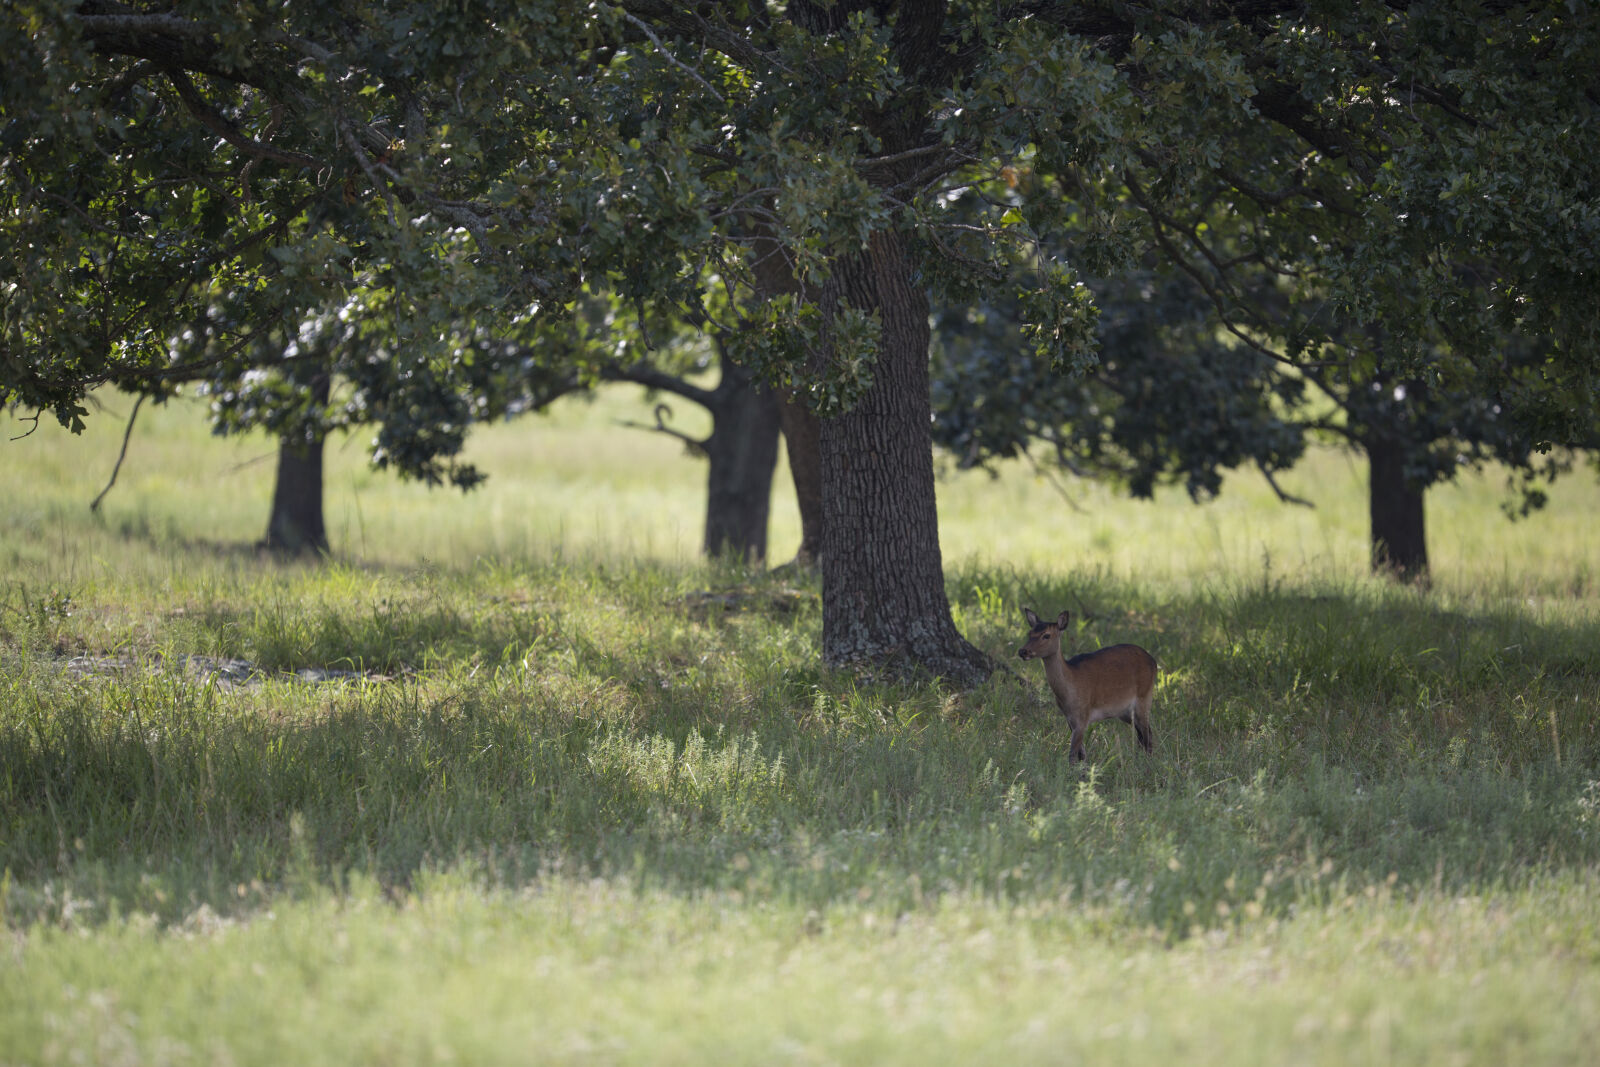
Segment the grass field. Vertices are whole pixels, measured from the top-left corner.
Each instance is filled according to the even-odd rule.
[[[1429,495],[1434,590],[1397,589],[1367,577],[1362,471],[1344,453],[1317,452],[1284,483],[1318,508],[1282,507],[1258,478],[1242,476],[1203,508],[1176,494],[1132,503],[1099,486],[1067,484],[1068,501],[1025,469],[947,478],[940,490],[949,590],[964,633],[1017,668],[966,694],[821,669],[816,584],[697,561],[704,470],[668,440],[615,425],[643,410],[624,392],[480,433],[472,449],[492,481],[467,498],[400,484],[365,469],[359,441],[331,450],[328,507],[335,559],[321,567],[258,557],[272,474],[271,442],[211,439],[193,403],[146,411],[101,517],[87,511],[114,462],[127,402],[112,397],[81,439],[49,425],[0,449],[0,1063],[864,1062],[1513,1063],[1587,1063],[1600,1035],[1600,491],[1588,470],[1559,485],[1548,511],[1512,525],[1497,511],[1503,480],[1491,471]],[[1023,606],[1080,613],[1077,648],[1136,640],[1162,660],[1153,758],[1118,724],[1090,731],[1088,768],[1075,768],[1037,667],[1015,662]],[[792,498],[779,478],[772,555],[784,559],[799,539]]]

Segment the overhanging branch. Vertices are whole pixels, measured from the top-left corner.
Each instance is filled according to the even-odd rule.
[[[629,365],[608,364],[599,369],[602,380],[634,383],[653,389],[673,394],[712,410],[717,404],[717,397],[710,391],[643,363],[637,363]]]

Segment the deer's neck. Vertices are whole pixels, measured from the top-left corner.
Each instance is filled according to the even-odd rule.
[[[1072,689],[1070,676],[1071,672],[1065,661],[1063,654],[1058,649],[1053,653],[1041,658],[1047,682],[1060,701],[1069,700]]]

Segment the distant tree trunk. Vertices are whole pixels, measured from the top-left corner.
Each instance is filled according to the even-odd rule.
[[[879,232],[862,253],[839,260],[822,304],[826,312],[836,299],[879,314],[883,330],[873,386],[850,412],[821,421],[823,532],[823,654],[830,665],[896,661],[926,669],[960,685],[978,684],[994,669],[988,657],[968,643],[954,626],[944,584],[931,450],[928,350],[930,341],[927,294],[915,285],[913,264],[898,233]]]
[[[1375,571],[1389,574],[1400,580],[1426,584],[1429,576],[1425,522],[1424,497],[1425,489],[1406,477],[1407,450],[1403,440],[1379,433],[1370,433],[1362,439],[1369,463],[1369,495],[1372,566]]]
[[[820,429],[817,416],[793,395],[780,397],[780,419],[801,521],[801,542],[793,562],[800,567],[813,568],[820,562],[823,542],[823,522]],[[801,292],[802,288],[794,273],[787,251],[774,239],[765,221],[751,220],[754,253],[753,266],[759,296],[763,298]]]
[[[709,462],[705,529],[703,549],[708,556],[730,554],[752,563],[766,559],[771,492],[779,441],[779,403],[773,391],[755,384],[748,373],[723,356],[719,384],[711,394],[712,432],[702,445]]]
[[[779,404],[773,391],[755,383],[750,374],[730,360],[719,344],[721,375],[717,387],[708,389],[644,363],[608,366],[601,371],[606,380],[631,382],[689,400],[704,407],[712,417],[713,430],[703,441],[665,424],[671,410],[664,404],[656,408],[656,421],[652,429],[682,440],[692,452],[709,460],[703,551],[712,556],[730,553],[749,561],[765,560],[772,484],[777,458],[779,434]]]
[[[794,560],[795,564],[808,568],[818,566],[822,557],[823,534],[823,516],[820,426],[818,418],[801,402],[792,398],[783,398],[780,403],[780,416],[790,470],[796,494],[801,524],[801,541]]]
[[[310,427],[299,433],[285,436],[280,442],[279,459],[270,516],[264,546],[270,550],[287,554],[327,553],[329,548],[324,517],[323,453],[324,437],[320,430]],[[311,386],[313,403],[319,407],[326,406],[330,393],[329,375],[323,374],[315,378]]]

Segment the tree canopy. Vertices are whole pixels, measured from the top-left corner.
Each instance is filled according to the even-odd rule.
[[[0,255],[9,290],[3,354],[5,400],[51,410],[69,426],[81,417],[83,391],[106,382],[147,392],[224,370],[322,358],[295,345],[305,323],[352,313],[405,369],[467,365],[485,328],[513,329],[541,304],[566,301],[573,273],[523,259],[522,247],[547,249],[562,193],[542,169],[519,181],[549,130],[544,80],[501,78],[500,72],[564,60],[585,46],[583,23],[485,6],[466,19],[429,4],[263,11],[250,5],[194,4],[156,13],[113,2],[27,4],[0,32],[10,59],[4,84],[4,242]]]
[[[964,467],[988,467],[996,460],[1026,455],[1037,467],[1110,480],[1147,499],[1162,482],[1180,482],[1196,500],[1219,493],[1225,470],[1255,466],[1286,502],[1312,504],[1283,490],[1275,476],[1300,460],[1309,438],[1342,442],[1362,452],[1368,462],[1373,567],[1398,577],[1425,580],[1429,574],[1422,498],[1428,487],[1493,460],[1509,472],[1505,510],[1516,518],[1544,506],[1549,485],[1573,466],[1577,450],[1600,448],[1600,412],[1593,412],[1587,433],[1576,419],[1563,448],[1540,448],[1537,428],[1543,412],[1518,410],[1518,404],[1550,402],[1548,394],[1518,388],[1518,377],[1536,373],[1549,354],[1544,345],[1512,334],[1495,341],[1492,364],[1460,363],[1454,376],[1432,375],[1393,352],[1381,330],[1372,326],[1359,341],[1365,360],[1301,361],[1275,360],[1226,332],[1216,305],[1192,279],[1167,260],[1155,258],[1137,270],[1090,282],[1100,311],[1097,364],[1083,375],[1058,375],[1021,340],[1015,308],[1003,292],[970,306],[946,306],[937,311],[934,352],[934,437]],[[1257,274],[1249,283],[1268,290],[1250,294],[1265,308],[1277,302],[1270,278]]]

